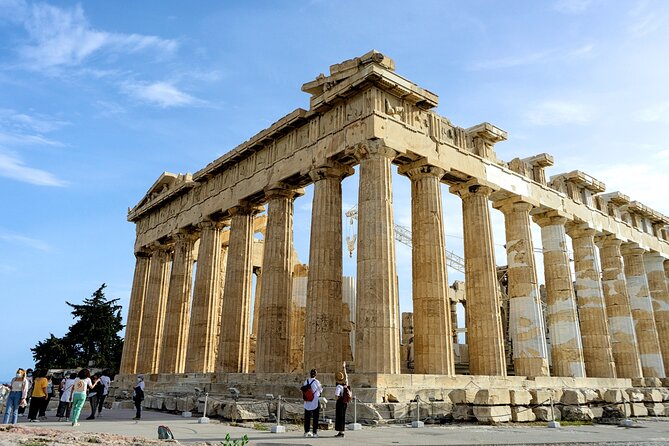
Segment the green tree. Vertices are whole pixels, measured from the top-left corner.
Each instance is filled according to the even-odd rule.
[[[52,335],[31,349],[38,368],[68,368],[92,366],[117,370],[120,364],[123,341],[117,334],[123,327],[121,313],[122,308],[118,303],[119,299],[106,299],[104,293],[105,283],[81,304],[65,303],[71,307],[75,322],[62,339]]]

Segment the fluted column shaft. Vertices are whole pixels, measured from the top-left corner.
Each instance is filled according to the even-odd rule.
[[[399,171],[411,179],[412,219],[412,278],[414,329],[414,374],[431,374],[454,375],[455,371],[451,333],[451,316],[446,265],[443,217],[440,180],[444,173],[442,169],[422,163],[418,165],[409,165]]]
[[[310,244],[305,317],[304,348],[304,363],[307,370],[314,368],[320,371],[333,373],[340,370],[343,358],[342,347],[342,311],[336,310],[343,306],[342,289],[342,191],[341,182],[344,177],[351,174],[352,169],[342,166],[329,166],[316,169],[310,174],[314,184],[314,193],[312,211]]]
[[[653,310],[643,259],[644,250],[636,245],[627,243],[622,245],[622,252],[624,260],[624,268],[632,313],[634,320],[642,367],[643,377],[665,378],[664,366]]]
[[[189,373],[200,373],[213,372],[215,368],[218,343],[219,317],[221,305],[220,274],[221,240],[221,232],[225,222],[207,220],[199,223],[200,233],[200,241],[193,294],[185,371]]]
[[[148,285],[148,281],[150,264],[150,255],[142,251],[135,253],[136,261],[128,312],[120,371],[121,374],[132,374],[136,373],[136,369],[141,336],[141,324],[143,316],[145,297]]]
[[[488,199],[492,191],[489,187],[475,185],[456,186],[450,189],[462,198],[462,208],[464,232],[465,268],[465,283],[468,309],[467,316],[467,333],[470,363],[469,367],[471,375],[485,375],[506,376],[506,365],[500,303],[500,292],[497,277]]]
[[[652,303],[654,316],[664,365],[665,376],[669,376],[669,293],[663,264],[665,259],[658,253],[648,253],[644,255],[644,264],[648,281]]]
[[[159,369],[163,330],[169,282],[171,253],[165,247],[161,247],[154,250],[152,254],[148,284],[141,327],[141,339],[136,373],[157,373]]]
[[[190,314],[190,305],[194,259],[193,251],[195,238],[192,234],[183,232],[177,234],[174,252],[166,308],[160,362],[159,373],[183,373],[185,365]]]
[[[393,221],[391,162],[396,153],[383,145],[371,141],[359,147],[358,156],[360,167],[358,210],[357,297],[356,312],[356,346],[355,357],[356,371],[395,374],[400,373],[399,322],[399,306],[397,289]]]
[[[535,222],[541,226],[542,244],[544,260],[544,270],[547,298],[547,327],[551,342],[551,353],[553,376],[574,377],[582,377],[586,376],[578,317],[567,248],[565,229],[566,218],[548,212],[534,216]]]
[[[622,242],[611,235],[597,237],[598,245],[600,249],[600,258],[602,266],[602,282],[608,320],[610,337],[616,372],[618,378],[638,378],[643,376],[634,324],[629,299],[623,265],[623,259],[620,250]]]
[[[516,376],[549,376],[549,368],[545,329],[539,289],[531,230],[530,211],[533,207],[531,204],[512,198],[494,204],[494,207],[504,212],[508,271],[509,323],[509,335],[512,341],[514,370]]]
[[[224,296],[220,319],[221,323],[217,371],[224,372],[247,373],[249,365],[250,321],[250,308],[252,296],[252,283],[253,215],[255,208],[248,206],[238,206],[231,210],[232,217],[227,262]]]
[[[595,250],[594,238],[596,231],[579,224],[568,223],[567,228],[568,234],[572,239],[576,275],[575,288],[586,373],[588,377],[616,378],[616,372],[609,334],[607,317],[602,287],[600,279],[600,271]]]
[[[291,190],[276,188],[267,191],[268,203],[268,213],[262,271],[262,282],[260,298],[260,309],[256,356],[255,360],[256,372],[263,373],[273,372],[278,373],[290,373],[290,333],[292,306],[292,248],[293,226],[293,202],[296,192]]]

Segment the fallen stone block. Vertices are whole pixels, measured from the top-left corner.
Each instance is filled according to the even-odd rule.
[[[662,402],[663,400],[663,396],[658,389],[654,389],[651,388],[647,389],[642,389],[641,392],[642,393],[644,397],[643,401],[646,402]]]
[[[454,420],[459,421],[471,421],[475,419],[472,406],[467,405],[456,405],[453,410],[453,416]]]
[[[177,398],[175,397],[166,397],[164,401],[164,405],[166,410],[171,411],[175,411],[176,409],[177,404],[176,402]]]
[[[544,405],[550,404],[551,396],[555,403],[559,402],[562,394],[561,391],[559,394],[555,394],[551,390],[539,389],[531,389],[530,394],[532,395],[531,404],[534,405]]]
[[[561,411],[558,407],[554,407],[553,413],[550,406],[539,406],[532,409],[538,421],[549,421],[553,420],[553,414],[555,422],[562,420]]]
[[[562,419],[566,421],[592,421],[594,418],[593,414],[589,407],[583,406],[565,406],[561,409],[562,413]]]
[[[604,390],[602,397],[605,402],[610,403],[621,403],[626,400],[623,399],[623,393],[621,390],[617,389],[609,389],[605,391]]]
[[[595,390],[593,389],[585,388],[580,390],[583,393],[586,403],[594,403],[601,402],[602,400],[599,393]]]
[[[646,402],[644,404],[648,412],[649,417],[650,416],[665,416],[665,407],[663,403],[650,403]]]
[[[537,417],[531,408],[524,406],[512,406],[511,409],[511,417],[512,421],[517,422],[530,422],[535,421]]]
[[[560,401],[566,406],[574,406],[581,405],[586,403],[586,399],[584,394],[578,389],[565,389],[563,392],[562,397]]]
[[[474,406],[473,411],[474,415],[479,423],[486,424],[494,424],[508,422],[511,420],[511,410],[510,406]]]
[[[531,404],[532,399],[532,395],[528,390],[520,389],[513,389],[509,391],[510,395],[510,400],[512,405],[522,406],[526,406]]]
[[[640,390],[636,389],[627,389],[626,392],[629,398],[629,401],[636,403],[637,402],[641,402],[644,400],[644,396],[642,392]]]
[[[475,397],[474,404],[480,406],[507,405],[511,403],[510,397],[510,393],[508,389],[482,389],[477,392]]]
[[[631,408],[631,415],[635,417],[639,417],[646,416],[648,415],[648,411],[644,404],[640,402],[634,402],[630,404]]]
[[[477,393],[477,389],[454,389],[449,394],[449,398],[453,404],[473,404]]]

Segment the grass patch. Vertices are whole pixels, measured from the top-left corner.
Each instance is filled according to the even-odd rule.
[[[259,422],[255,422],[253,426],[254,431],[255,430],[262,431],[267,431],[270,429],[264,424]]]

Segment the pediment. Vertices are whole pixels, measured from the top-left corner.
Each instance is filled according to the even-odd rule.
[[[133,212],[160,199],[170,194],[180,187],[189,183],[193,183],[192,174],[176,174],[168,172],[163,172],[160,176],[149,189],[142,199],[139,202],[129,213]]]

